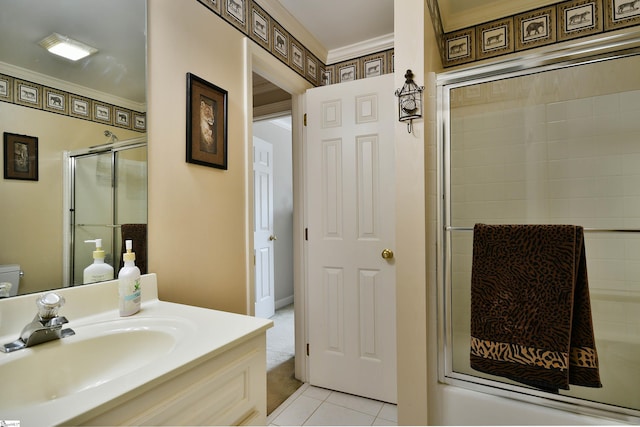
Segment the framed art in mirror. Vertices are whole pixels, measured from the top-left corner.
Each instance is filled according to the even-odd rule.
[[[227,170],[227,91],[200,78],[191,73],[187,73],[187,125],[186,162]]]
[[[31,82],[18,79],[15,79],[15,101],[17,104],[38,109],[42,109],[42,86]]]
[[[0,100],[8,102],[13,102],[13,79],[12,77],[0,74]]]
[[[38,138],[36,137],[16,134],[4,132],[3,137],[4,145],[4,178],[8,179],[27,180],[38,181]]]

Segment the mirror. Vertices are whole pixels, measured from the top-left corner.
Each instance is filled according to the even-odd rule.
[[[66,240],[63,229],[69,228],[64,219],[64,174],[65,154],[103,145],[114,140],[123,141],[146,136],[146,0],[0,0],[0,101],[0,130],[5,140],[8,134],[29,137],[31,154],[28,167],[37,168],[36,179],[26,179],[12,169],[9,178],[5,172],[0,182],[0,281],[6,265],[19,265],[24,274],[19,283],[18,294],[37,292],[69,285],[64,282],[63,259],[70,249],[64,246]],[[37,43],[54,32],[97,48],[96,53],[74,62],[51,54]],[[12,140],[6,150],[4,146],[0,156],[2,167],[16,161]],[[89,259],[93,250],[90,244],[85,246]]]

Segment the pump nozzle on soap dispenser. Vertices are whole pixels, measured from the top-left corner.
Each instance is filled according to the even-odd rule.
[[[88,243],[95,243],[96,248],[93,252],[93,258],[96,259],[104,259],[105,257],[105,253],[103,249],[102,248],[102,239],[94,239],[92,240],[86,240],[83,242]]]
[[[95,243],[95,249],[92,254],[94,260],[92,264],[85,268],[83,276],[83,284],[93,283],[102,281],[113,280],[114,278],[114,270],[112,266],[104,262],[105,257],[105,253],[102,247],[102,239],[95,239],[91,240],[85,240],[85,243]]]
[[[127,240],[126,239],[125,244],[126,253],[123,254],[123,261],[127,262],[128,261],[135,261],[135,254],[132,250],[132,240]]]

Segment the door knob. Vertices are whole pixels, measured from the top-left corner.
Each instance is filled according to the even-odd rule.
[[[392,259],[394,256],[394,254],[392,250],[390,249],[384,249],[381,254],[382,258],[385,259]]]
[[[270,241],[274,241],[278,239],[277,238],[275,235],[270,235],[269,238]]]

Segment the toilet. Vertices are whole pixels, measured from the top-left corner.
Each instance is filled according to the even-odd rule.
[[[20,265],[16,264],[11,264],[9,265],[0,265],[0,298],[10,296],[16,296],[18,292],[19,283],[22,272],[20,269]],[[7,293],[7,291],[9,284],[11,285]]]

